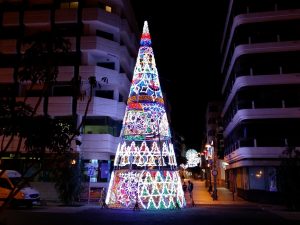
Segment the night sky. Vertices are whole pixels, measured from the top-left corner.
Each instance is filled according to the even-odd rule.
[[[149,29],[152,39],[152,45],[162,88],[166,93],[166,97],[171,105],[171,125],[175,131],[185,138],[185,142],[188,148],[193,148],[200,150],[205,127],[205,112],[207,101],[220,98],[220,86],[221,82],[220,67],[220,45],[224,24],[227,5],[224,0],[217,0],[201,1],[197,3],[200,6],[196,6],[190,1],[186,2],[182,1],[162,0],[131,0],[134,8],[140,32],[142,29],[144,20],[148,21]]]

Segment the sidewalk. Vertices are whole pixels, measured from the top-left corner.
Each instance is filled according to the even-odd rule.
[[[295,225],[300,219],[300,212],[295,212],[287,211],[285,207],[280,205],[274,205],[258,203],[246,201],[239,197],[235,193],[234,200],[231,191],[223,187],[217,187],[218,200],[213,200],[209,192],[207,187],[205,187],[205,181],[195,180],[191,180],[194,184],[193,195],[194,202],[196,207],[198,208],[206,206],[216,206],[227,205],[249,207],[255,207],[286,219],[295,221]],[[57,202],[48,202],[40,207],[34,208],[33,212],[43,212],[66,213],[64,212],[73,213],[78,213],[84,210],[88,210],[92,208],[101,209],[100,205],[96,202],[92,202],[88,205],[87,202],[82,202],[80,206],[61,207],[61,203]],[[192,208],[191,199],[187,191],[185,194],[186,204],[187,202],[186,208]],[[132,210],[131,208],[127,210]]]
[[[205,181],[195,180],[191,180],[194,184],[193,197],[195,203],[197,207],[201,207],[201,205],[237,205],[250,206],[257,207],[263,210],[279,216],[286,219],[291,220],[300,221],[300,212],[294,212],[288,211],[284,206],[280,205],[263,204],[259,203],[251,202],[245,200],[237,196],[236,194],[233,196],[231,191],[226,188],[222,187],[217,187],[218,200],[213,200],[209,192],[207,187],[205,187]],[[187,191],[185,197],[187,203],[187,207],[192,207],[191,200]]]
[[[217,187],[217,192],[218,200],[213,200],[209,192],[207,187],[205,187],[205,181],[195,180],[191,180],[194,184],[193,195],[194,203],[197,205],[205,204],[206,205],[231,204],[229,205],[236,204],[248,204],[246,205],[253,204],[253,203],[248,202],[238,197],[237,197],[236,193],[233,197],[232,192],[231,192],[227,189],[223,187]],[[186,192],[185,195],[187,206],[191,206],[191,200],[189,196],[188,192]]]

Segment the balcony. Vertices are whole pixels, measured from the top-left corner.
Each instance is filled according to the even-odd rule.
[[[64,96],[62,97],[49,97],[49,101],[48,110],[49,115],[54,116],[60,116],[71,115],[72,113],[72,97],[70,96]]]
[[[133,71],[134,61],[132,57],[130,55],[126,46],[121,46],[120,55],[120,60],[122,65],[123,63],[124,67],[128,68],[129,71]]]
[[[17,148],[19,144],[19,139],[20,141],[19,137],[15,136],[13,139],[13,140],[9,145],[7,149],[8,154],[9,152],[16,153]],[[6,149],[8,142],[9,144],[10,136],[6,137],[5,136],[3,140],[3,136],[0,136],[1,140],[2,141],[3,141],[2,145],[4,150],[5,147]],[[25,147],[24,142],[25,144],[25,139],[22,139],[22,141],[20,147],[20,151],[23,152],[24,152]]]
[[[108,134],[82,134],[81,141],[82,142],[81,149],[84,153],[82,154],[98,154],[100,153],[105,154],[105,152],[108,156],[107,160],[109,160],[110,155],[114,155],[117,149],[117,148],[119,141],[119,137],[113,137],[112,135]]]
[[[300,17],[300,10],[298,9],[295,9],[291,10],[283,10],[267,12],[261,12],[245,14],[241,14],[235,17],[234,18],[233,22],[231,27],[230,34],[227,44],[224,57],[223,59],[222,66],[221,70],[223,71],[228,55],[230,47],[231,48],[233,37],[238,26],[243,26],[241,25],[247,24],[265,22],[283,20],[288,20],[299,19]]]
[[[106,84],[119,87],[123,87],[128,89],[130,83],[125,74],[121,74],[114,70],[113,70],[98,66],[80,66],[80,75],[83,81],[84,80],[89,80],[87,79],[91,76],[96,76],[96,80],[101,83],[101,79],[105,77],[108,78],[108,83]]]
[[[261,163],[265,166],[267,165],[263,162],[266,162],[262,159],[270,160],[268,159],[279,159],[286,147],[242,147],[238,148],[234,151],[224,157],[224,159],[227,163],[231,164],[235,162],[241,161],[239,167],[240,166],[254,166],[258,164],[252,161],[256,160],[254,159],[259,159],[260,163]],[[247,160],[244,162],[241,160]]]
[[[237,59],[241,56],[243,55],[250,54],[258,54],[267,53],[280,52],[299,51],[300,49],[300,41],[287,41],[285,42],[271,42],[267,43],[251,44],[246,44],[240,45],[235,48],[234,53],[231,59],[229,67],[226,73],[226,77],[222,88],[222,93],[224,93],[225,88],[227,85],[228,81],[233,69]]]
[[[71,52],[75,52],[76,50],[76,38],[74,37],[66,37],[64,38],[70,42],[70,47],[69,51]]]
[[[36,108],[35,107],[39,100],[39,97],[28,97],[26,101],[27,104],[31,105],[32,108]],[[43,98],[42,101],[40,103],[38,107],[35,115],[41,115],[45,114],[43,112]],[[17,96],[16,101],[22,101],[22,102],[24,101],[24,97],[18,97]]]
[[[265,119],[287,118],[300,118],[300,108],[263,108],[261,109],[246,109],[238,110],[231,121],[225,129],[223,134],[225,138],[226,137],[227,137],[232,130],[240,123],[244,120]]]
[[[106,54],[108,53],[113,55],[115,56],[119,56],[120,54],[120,45],[116,42],[108,40],[104,38],[93,36],[86,36],[81,38],[81,50],[84,51],[93,51],[97,50]]]
[[[55,12],[55,22],[56,24],[63,23],[77,23],[77,9],[57,9]]]
[[[114,100],[97,97],[93,97],[88,110],[88,114],[89,116],[94,115],[108,116],[114,119],[118,120],[122,120],[124,115],[126,106],[125,103]],[[82,101],[78,102],[78,106],[77,110],[78,114],[79,114],[83,115],[85,111],[87,104],[88,98],[86,98]]]
[[[37,25],[50,25],[51,21],[50,20],[50,10],[41,10],[37,11],[26,11],[24,14],[24,23],[26,26]]]
[[[0,68],[0,83],[13,83],[14,81],[13,75],[14,73],[14,69],[12,68]]]
[[[228,109],[228,108],[232,102],[237,92],[244,87],[256,86],[273,85],[294,84],[299,84],[300,82],[300,74],[298,73],[295,73],[291,74],[279,74],[269,75],[249,76],[245,76],[237,77],[229,95],[224,106],[222,113],[224,115]]]
[[[112,26],[119,29],[120,23],[120,17],[116,15],[111,13],[107,13],[106,11],[102,9],[92,8],[84,8],[82,12],[82,22],[85,23],[94,23],[96,22],[103,23],[108,26]]]
[[[58,71],[57,81],[71,81],[74,75],[74,67],[72,66],[60,66],[58,69],[59,73]]]
[[[125,44],[126,45],[132,50],[130,51],[136,52],[138,48],[136,39],[134,33],[132,33],[128,23],[127,20],[123,19],[122,18],[121,25],[121,36]]]
[[[1,51],[0,53],[5,54],[15,54],[17,53],[16,48],[17,41],[12,39],[8,40],[0,40],[0,47]]]
[[[18,26],[19,24],[19,12],[4,12],[3,15],[3,23],[2,21],[3,26]]]

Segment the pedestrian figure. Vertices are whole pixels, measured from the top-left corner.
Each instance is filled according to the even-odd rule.
[[[191,199],[193,199],[193,184],[189,179],[188,184],[188,191]]]
[[[192,197],[191,206],[194,207],[196,206]]]
[[[103,189],[102,192],[100,201],[100,205],[102,209],[104,208],[108,208],[108,207],[105,201],[106,197],[105,189]]]
[[[134,206],[133,211],[140,210],[138,202],[138,196],[136,193],[136,201]]]
[[[180,210],[181,209],[178,202],[176,201],[175,205],[175,209],[179,209]]]
[[[187,188],[187,186],[185,182],[183,182],[182,189],[183,187],[183,192],[186,192]]]

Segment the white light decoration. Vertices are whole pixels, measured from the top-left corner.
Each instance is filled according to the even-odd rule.
[[[201,164],[201,157],[199,157],[199,155],[197,151],[193,149],[191,149],[186,152],[187,163],[187,167],[196,167],[200,162]]]
[[[123,121],[123,125],[121,133],[121,140],[117,149],[114,164],[114,170],[110,182],[106,202],[109,207],[120,208],[126,208],[133,207],[137,204],[144,209],[171,209],[186,206],[174,150],[171,140],[171,135],[158,75],[153,52],[151,45],[151,40],[147,22],[145,21],[139,50],[125,113]]]

